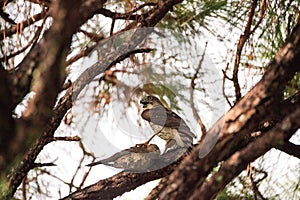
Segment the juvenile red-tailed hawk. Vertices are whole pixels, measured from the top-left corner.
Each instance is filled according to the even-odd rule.
[[[189,147],[193,144],[193,139],[195,136],[182,118],[164,106],[158,98],[154,96],[146,96],[139,101],[143,106],[143,111],[141,115],[143,119],[148,121],[155,134],[143,144],[148,144],[152,138],[156,135],[166,141],[166,149],[175,145],[182,147]]]

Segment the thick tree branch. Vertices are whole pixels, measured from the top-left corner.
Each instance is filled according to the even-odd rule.
[[[168,176],[165,176],[165,177],[161,179],[159,183],[148,195],[144,200],[152,200],[159,199],[159,192],[165,185],[168,179]]]
[[[9,162],[13,157],[14,155],[10,153],[11,148],[10,148],[13,143],[9,142],[11,141],[11,137],[15,137],[15,125],[14,121],[11,116],[14,108],[11,101],[12,96],[11,91],[7,88],[9,87],[0,87],[0,97],[1,95],[0,102],[1,111],[0,114],[0,147],[1,145],[0,152],[0,172],[6,172]],[[0,63],[0,84],[3,86],[9,84],[8,75],[8,73]],[[0,179],[4,178],[2,175],[6,173],[1,173],[0,175]]]
[[[249,144],[241,150],[235,153],[223,163],[219,171],[212,176],[207,183],[206,183],[197,190],[194,193],[189,199],[197,199],[201,200],[212,199],[235,177],[243,170],[247,167],[248,164],[267,152],[273,147],[281,144],[285,141],[289,139],[297,130],[300,126],[300,108],[298,107],[295,111],[286,117],[283,121],[279,123],[272,129],[259,138]]]
[[[288,154],[292,156],[296,157],[300,159],[300,145],[297,145],[292,143],[288,141],[283,142],[285,143],[275,146],[275,148]]]
[[[53,17],[53,25],[45,34],[43,39],[40,45],[33,47],[32,53],[33,52],[41,55],[36,59],[44,61],[39,63],[35,70],[33,77],[32,91],[35,91],[35,96],[30,100],[21,120],[17,120],[18,124],[17,135],[19,137],[14,138],[14,143],[18,149],[14,151],[16,158],[24,153],[28,147],[26,143],[24,143],[25,138],[31,138],[32,141],[42,133],[47,125],[47,123],[53,113],[53,109],[59,90],[62,86],[64,78],[65,64],[66,57],[70,46],[72,36],[80,24],[78,22],[80,17],[77,12],[80,5],[80,0],[76,3],[67,1],[55,1],[51,14]],[[14,194],[17,187],[21,182],[26,173],[29,169],[34,167],[34,159],[29,163],[21,163],[14,173],[11,176],[9,180],[10,186],[9,191],[5,195],[8,197]],[[34,68],[36,63],[32,63]],[[30,65],[32,62],[28,61]],[[30,158],[26,157],[25,160]]]
[[[156,171],[144,173],[138,173],[122,172],[116,175],[112,178],[108,178],[100,181],[94,184],[76,192],[64,198],[64,200],[77,200],[81,199],[82,200],[105,199],[112,199],[122,194],[150,181],[166,176],[171,173],[174,169],[176,165],[171,165],[167,167]]]
[[[101,180],[94,184],[83,189],[77,191],[62,199],[82,199],[86,200],[99,199],[111,199],[131,190],[150,181],[167,176],[178,166],[183,157],[185,157],[187,152],[185,148],[182,148],[169,151],[156,160],[151,161],[156,165],[152,168],[157,170],[138,173],[128,172],[125,171],[117,174],[107,179]]]

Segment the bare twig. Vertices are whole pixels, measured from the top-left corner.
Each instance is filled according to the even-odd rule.
[[[261,193],[259,190],[258,185],[261,181],[267,177],[266,174],[268,173],[264,172],[264,176],[258,180],[255,180],[254,177],[254,173],[250,173],[250,178],[252,186],[252,188],[254,195],[255,200],[259,200],[258,199],[262,200],[266,200],[266,199]],[[256,171],[254,167],[254,169],[257,173],[257,169]]]
[[[3,40],[4,38],[5,37],[3,36],[8,37],[18,32],[21,28],[21,27],[24,28],[29,26],[37,22],[38,21],[48,17],[48,11],[49,10],[45,9],[44,10],[37,14],[33,16],[28,19],[27,19],[22,22],[15,25],[11,28],[6,30],[0,30],[0,40]]]
[[[251,33],[250,30],[251,30],[251,26],[255,12],[255,9],[257,5],[257,0],[252,0],[251,8],[250,11],[249,15],[248,20],[243,33],[240,37],[239,41],[237,45],[236,55],[234,63],[233,75],[232,78],[235,90],[236,103],[241,97],[241,91],[238,79],[239,66],[241,58],[241,55],[243,48]]]
[[[74,188],[79,189],[77,186],[73,185],[67,181],[66,181],[59,177],[54,174],[51,173],[45,169],[40,169],[41,172],[50,176],[58,180],[66,185],[68,185],[70,187],[76,187]]]
[[[104,39],[104,35],[103,33],[99,33],[89,32],[85,30],[81,29],[80,30],[79,32],[83,33],[84,35],[88,37],[94,42],[98,42],[103,39]]]
[[[22,182],[22,194],[23,200],[26,200],[27,198],[27,192],[26,188],[27,182],[26,184],[27,180],[27,176],[25,176]]]
[[[19,50],[15,52],[10,54],[11,55],[4,55],[4,57],[2,57],[1,56],[0,61],[6,61],[11,58],[16,56],[24,52],[25,51],[36,42],[40,35],[43,29],[45,20],[44,20],[42,25],[38,27],[36,32],[35,33],[34,37],[30,40],[29,41],[26,45]]]
[[[205,137],[206,133],[207,133],[206,128],[200,116],[195,107],[194,98],[195,82],[196,79],[198,78],[199,72],[202,66],[204,59],[208,43],[206,41],[202,56],[196,69],[194,75],[191,80],[190,87],[190,102],[194,117],[197,121],[201,128],[202,133],[200,141],[201,140]]]
[[[150,2],[141,5],[131,11],[130,11],[126,13],[119,13],[113,12],[107,9],[103,8],[99,11],[99,13],[107,17],[114,19],[122,19],[131,20],[135,20],[141,17],[141,15],[137,14],[132,14],[142,9],[147,6],[157,6],[157,3],[151,2]],[[143,17],[145,17],[150,13],[145,13],[144,12]]]
[[[79,141],[82,139],[78,136],[77,136],[69,137],[71,136],[67,136],[65,137],[55,137],[49,138],[49,142],[58,141]]]
[[[90,167],[86,173],[85,173],[79,186],[79,188],[82,188],[86,180],[92,169],[92,167]],[[93,163],[96,159],[97,158],[93,157],[92,161]]]
[[[223,95],[225,98],[230,107],[232,107],[232,106],[231,102],[230,102],[228,97],[225,92],[225,83],[226,79],[231,80],[233,79],[231,79],[227,76],[227,72],[229,68],[229,63],[227,63],[225,70],[222,70],[223,74],[222,85],[222,91]]]

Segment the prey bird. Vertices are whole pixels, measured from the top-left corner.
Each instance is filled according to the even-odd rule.
[[[150,144],[148,145],[134,146],[116,153],[108,158],[86,165],[89,166],[93,166],[101,164],[117,168],[133,171],[139,171],[150,170],[155,164],[160,155],[160,152],[158,146],[154,144]]]
[[[162,139],[166,141],[165,152],[168,148],[178,147],[185,147],[187,148],[193,145],[193,139],[195,136],[182,118],[164,106],[158,98],[154,96],[145,96],[139,101],[143,106],[143,111],[141,115],[143,119],[149,122],[152,129],[153,129],[154,133],[145,143],[139,145],[147,145],[152,139],[156,135]]]

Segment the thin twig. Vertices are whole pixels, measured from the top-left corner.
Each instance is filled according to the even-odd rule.
[[[20,27],[25,28],[35,23],[40,20],[48,17],[48,11],[49,10],[45,9],[44,10],[37,14],[15,25],[11,28],[6,30],[7,29],[1,30],[0,31],[0,40],[2,40],[6,37],[8,37],[18,32],[19,29],[20,31]]]
[[[207,133],[206,128],[202,120],[201,119],[200,115],[198,113],[197,109],[195,108],[194,97],[195,84],[195,80],[198,78],[199,70],[201,69],[204,59],[208,43],[206,41],[202,56],[196,69],[194,75],[191,80],[190,87],[190,102],[194,118],[195,118],[200,126],[202,133],[201,139],[200,140],[205,137],[206,133]]]
[[[257,0],[253,0],[251,5],[251,9],[249,15],[248,20],[243,33],[240,37],[240,38],[237,45],[236,55],[234,64],[233,75],[232,77],[235,90],[235,95],[236,99],[235,102],[237,102],[241,97],[241,89],[239,83],[238,76],[240,60],[241,60],[241,55],[243,48],[251,33],[250,31],[251,27],[251,26],[255,12],[255,9],[257,5]]]
[[[233,80],[228,78],[230,77],[227,76],[227,72],[229,68],[229,63],[227,63],[227,65],[225,69],[226,70],[222,70],[223,74],[222,87],[222,91],[223,95],[225,98],[230,107],[231,107],[233,106],[229,100],[229,99],[225,92],[225,83],[226,79]]]
[[[21,49],[15,52],[10,54],[11,55],[4,55],[4,57],[2,57],[1,56],[0,61],[6,61],[11,58],[16,56],[24,52],[31,46],[36,42],[40,35],[43,29],[45,20],[44,20],[42,25],[38,27],[38,28],[33,38]]]
[[[252,172],[250,175],[250,180],[252,185],[252,189],[254,194],[255,199],[266,200],[266,199],[261,193],[259,190],[258,186],[257,186],[259,182],[260,182],[267,177],[266,175],[266,171],[264,174],[266,176],[264,176],[260,179],[256,181],[254,179],[254,175]]]
[[[57,165],[51,162],[49,163],[34,163],[34,166],[37,167],[46,167],[53,166],[57,166]]]
[[[131,20],[135,20],[141,17],[142,16],[138,14],[132,14],[138,11],[147,6],[157,6],[157,3],[151,2],[149,2],[141,5],[131,11],[130,11],[126,13],[121,13],[113,12],[107,9],[103,8],[98,12],[106,17],[108,17],[114,19],[120,19]],[[141,15],[148,15],[145,13]]]
[[[82,139],[78,136],[69,137],[71,136],[66,136],[64,137],[55,137],[49,138],[49,142],[58,141],[79,141]]]

